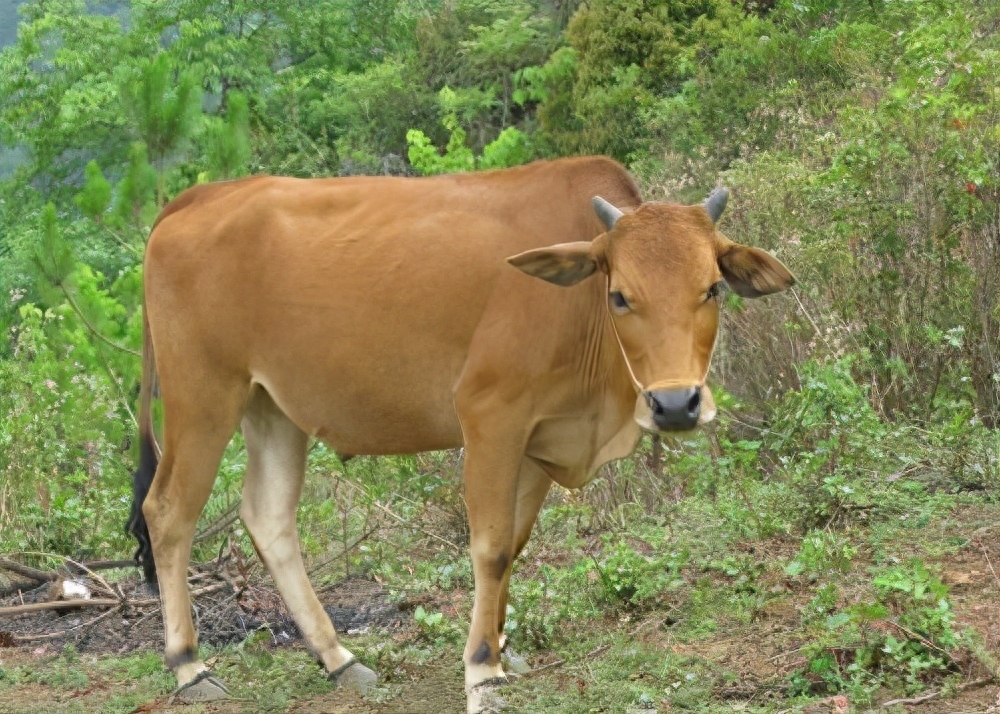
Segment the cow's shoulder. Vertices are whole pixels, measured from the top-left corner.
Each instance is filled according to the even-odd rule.
[[[600,195],[621,208],[637,208],[642,202],[642,195],[638,184],[634,178],[622,164],[611,158],[603,156],[580,156],[559,159],[527,165],[529,169],[537,164],[539,173],[547,173],[546,180],[559,179],[568,186],[571,192],[588,194],[587,199],[594,195]]]

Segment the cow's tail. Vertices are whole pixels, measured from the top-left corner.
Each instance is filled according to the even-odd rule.
[[[149,327],[148,317],[143,307],[143,328],[142,371],[138,420],[139,438],[139,465],[133,476],[133,499],[126,531],[136,538],[138,546],[134,556],[137,565],[141,566],[146,580],[152,585],[157,584],[156,572],[148,527],[143,513],[142,506],[154,478],[158,463],[158,449],[153,428],[152,405],[156,379],[155,357]]]

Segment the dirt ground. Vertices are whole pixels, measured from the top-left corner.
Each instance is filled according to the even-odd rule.
[[[793,592],[749,625],[720,627],[717,633],[697,641],[676,642],[663,624],[668,612],[654,612],[628,629],[633,638],[674,653],[704,658],[722,671],[737,673],[737,680],[715,686],[711,698],[736,712],[771,702],[776,710],[811,714],[876,712],[926,714],[1000,714],[1000,682],[992,678],[983,658],[971,656],[960,664],[964,684],[944,698],[932,690],[890,707],[858,707],[837,696],[802,707],[781,709],[780,681],[789,671],[802,664],[796,650],[806,643],[795,640],[800,617],[798,595]],[[107,610],[93,608],[56,612],[46,610],[0,619],[0,675],[4,666],[29,665],[59,653],[70,642],[81,655],[127,655],[138,651],[161,652],[163,623],[155,603]],[[301,639],[275,589],[265,580],[234,590],[230,583],[212,590],[211,585],[224,583],[216,572],[193,576],[192,588],[210,590],[194,599],[202,642],[218,647],[240,643],[252,632],[265,632],[274,651],[303,650]],[[388,684],[392,694],[383,701],[364,700],[353,694],[334,691],[297,699],[285,711],[315,714],[448,714],[464,712],[461,662],[447,658],[416,665],[401,664]],[[987,657],[1000,658],[1000,526],[965,534],[965,545],[937,562],[950,591],[958,625],[977,631]],[[416,637],[412,609],[417,603],[394,604],[377,582],[353,578],[322,590],[320,595],[338,630],[349,636],[372,632],[399,645]],[[0,712],[74,711],[78,709],[52,707],[51,690],[34,683],[5,690],[17,701],[0,701]],[[235,714],[255,711],[253,702],[236,700],[195,707],[176,706],[164,695],[139,705],[134,712],[157,712]],[[461,620],[454,592],[435,597],[423,596],[419,604]],[[568,664],[539,673],[558,688],[579,686]],[[47,601],[49,593],[47,585],[0,600],[0,606]],[[119,586],[130,601],[149,597],[136,582],[129,581]],[[543,652],[531,662],[536,667],[555,656]],[[884,702],[894,698],[888,693],[875,699]],[[659,712],[668,712],[670,704],[661,702]],[[776,580],[772,587],[791,587]]]
[[[21,615],[0,622],[0,631],[10,633],[20,648],[38,649],[31,644],[34,636],[45,650],[57,651],[66,644],[73,643],[78,652],[122,655],[145,649],[159,650],[162,646],[162,619],[158,603],[116,609],[92,627],[85,623],[100,611],[91,612],[86,608],[64,611],[45,610]],[[219,647],[240,642],[250,634],[263,628],[271,632],[277,642],[293,643],[300,640],[297,630],[276,590],[266,581],[239,588],[220,588],[193,598],[201,643]],[[388,601],[386,594],[376,583],[363,579],[352,579],[321,591],[321,598],[338,631],[347,634],[374,627],[392,630],[410,617]],[[0,605],[7,606],[50,601],[50,585],[47,584],[0,600]],[[136,581],[127,581],[111,588],[127,596],[126,601],[142,601],[150,598],[150,593]],[[193,591],[210,588],[215,584],[224,585],[216,573],[206,572],[205,577],[189,579]],[[93,598],[108,596],[99,592],[93,592]]]
[[[59,653],[70,643],[80,655],[126,655],[140,651],[161,652],[163,639],[161,614],[156,604],[110,609],[85,608],[59,611],[45,610],[0,619],[0,665],[11,667],[35,663]],[[217,647],[237,644],[254,632],[267,631],[274,649],[293,648],[304,650],[302,640],[280,597],[269,581],[248,586],[236,597],[231,587],[193,597],[201,642]],[[376,708],[353,693],[336,691],[291,705],[290,712],[327,712],[334,714],[386,712],[390,714],[423,711],[449,714],[463,697],[460,664],[448,668],[430,667],[408,688],[406,705],[389,702]],[[378,584],[366,579],[351,579],[320,591],[321,600],[339,632],[349,636],[375,629],[389,637],[413,620],[412,613],[389,601],[385,592]],[[0,712],[30,712],[48,696],[42,686],[31,685],[17,689],[17,703],[0,701]],[[50,585],[44,585],[0,600],[0,606],[9,606],[50,601]],[[235,700],[196,707],[200,711],[224,714],[253,711],[251,702]],[[136,708],[136,712],[192,712],[192,707],[173,704],[167,695]],[[131,602],[149,599],[149,593],[136,582],[118,584]],[[213,584],[219,581],[210,574],[203,579]],[[200,588],[196,575],[191,589]],[[99,622],[88,624],[103,614]]]

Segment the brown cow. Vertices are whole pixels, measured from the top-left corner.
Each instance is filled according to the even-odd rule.
[[[740,295],[755,297],[785,289],[794,282],[788,270],[768,253],[732,242],[715,229],[728,194],[718,190],[701,206],[643,203],[635,182],[621,166],[606,158],[575,158],[486,173],[413,179],[381,178],[302,179],[262,177],[194,187],[166,206],[153,230],[146,251],[142,455],[132,522],[148,577],[158,577],[164,616],[166,664],[175,672],[184,699],[207,699],[225,695],[225,688],[198,658],[186,576],[195,525],[210,493],[225,446],[241,423],[248,455],[241,517],[309,647],[337,683],[366,690],[376,677],[343,646],[309,583],[300,553],[295,522],[309,438],[321,439],[343,454],[397,454],[465,446],[464,487],[476,591],[464,661],[469,711],[479,711],[483,692],[505,680],[500,657],[510,573],[552,482],[574,489],[586,484],[602,464],[630,453],[644,428],[662,431],[692,428],[715,414],[701,397],[717,333],[719,290],[724,280]],[[163,456],[156,469],[149,403],[157,374],[164,415]]]

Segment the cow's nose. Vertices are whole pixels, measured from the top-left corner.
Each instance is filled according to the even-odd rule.
[[[664,431],[676,431],[693,429],[697,425],[701,406],[701,391],[698,386],[686,388],[648,391],[645,395],[646,400],[652,412],[653,420],[657,427]]]

